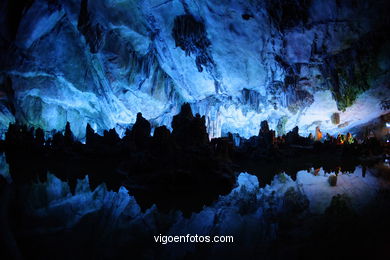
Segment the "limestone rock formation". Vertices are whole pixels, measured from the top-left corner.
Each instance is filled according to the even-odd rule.
[[[5,129],[10,122],[20,122],[49,131],[53,129],[61,130],[68,121],[76,138],[83,139],[87,123],[98,133],[114,128],[121,136],[127,127],[135,122],[137,113],[141,111],[144,117],[152,122],[152,127],[169,124],[184,102],[190,102],[194,114],[205,115],[205,122],[211,137],[237,133],[244,137],[257,135],[261,121],[267,120],[273,130],[280,123],[280,133],[289,131],[298,124],[301,135],[307,135],[320,125],[322,130],[331,134],[344,133],[389,112],[389,71],[390,65],[388,3],[384,1],[347,1],[325,0],[298,1],[276,0],[259,1],[149,0],[124,1],[104,0],[100,1],[82,0],[21,0],[17,1],[5,0],[0,5],[0,128]],[[339,113],[341,120],[329,120],[334,113]]]

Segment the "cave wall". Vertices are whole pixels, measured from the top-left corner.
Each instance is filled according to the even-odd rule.
[[[326,132],[333,134],[346,131],[388,112],[390,52],[388,35],[390,23],[386,11],[390,5],[386,1],[283,0],[252,1],[123,0],[102,0],[98,1],[78,0],[17,0],[0,3],[1,20],[0,41],[0,128],[5,129],[10,121],[17,121],[50,130],[63,130],[66,120],[71,123],[72,129],[79,138],[84,138],[86,124],[90,123],[98,132],[115,127],[119,133],[134,122],[139,111],[156,126],[162,124],[170,125],[171,118],[178,110],[182,102],[190,102],[194,112],[206,115],[206,122],[210,136],[220,136],[230,131],[246,137],[257,134],[261,120],[268,119],[271,128],[287,131],[298,125],[302,134],[307,134],[319,126]],[[336,123],[331,117],[338,112],[340,120]]]

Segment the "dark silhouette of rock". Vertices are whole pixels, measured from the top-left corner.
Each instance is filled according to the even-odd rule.
[[[289,144],[297,144],[300,138],[299,133],[298,134],[299,130],[299,129],[296,125],[296,127],[294,127],[291,131],[287,133],[286,138],[286,142]]]
[[[263,147],[268,148],[273,144],[275,136],[275,131],[269,129],[269,126],[267,121],[265,120],[261,122],[261,126],[259,132],[259,139],[260,145],[265,146]]]
[[[209,142],[205,119],[205,116],[199,117],[201,116],[197,113],[194,119],[192,120],[191,129],[190,133],[192,134],[194,143],[203,145],[204,144],[208,144]]]
[[[159,154],[164,153],[168,153],[172,152],[172,142],[170,130],[165,127],[167,126],[160,126],[155,129],[154,134],[152,140],[152,149],[155,153]]]
[[[114,146],[119,144],[120,140],[119,136],[114,128],[108,131],[106,130],[104,131],[103,136],[104,144],[108,145],[109,146]]]
[[[74,136],[72,132],[70,127],[70,123],[68,121],[66,124],[64,137],[64,141],[66,145],[70,145],[73,144],[74,140]]]
[[[184,103],[179,114],[173,117],[172,124],[173,132],[172,130],[172,135],[174,139],[179,145],[184,147],[201,145],[205,145],[209,143],[208,135],[205,124],[205,116],[200,117],[199,113],[194,117],[190,106],[188,103]]]
[[[41,128],[37,128],[39,129],[36,129],[35,134],[35,142],[38,147],[43,147],[45,143],[45,137],[44,132]]]
[[[138,148],[146,147],[149,137],[150,139],[151,126],[149,122],[144,118],[142,117],[142,113],[137,113],[137,116],[136,121],[132,128],[131,133],[132,138]]]
[[[269,133],[270,129],[269,131],[269,126],[267,121],[265,120],[263,121],[262,121],[260,125],[259,136],[262,136],[268,133]]]
[[[63,135],[59,132],[58,132],[53,135],[52,144],[52,146],[57,149],[63,149],[65,146],[65,139]]]
[[[185,125],[188,125],[191,120],[193,119],[193,115],[191,107],[189,103],[184,103],[181,107],[179,114],[178,114],[173,117],[172,124],[171,124],[174,131],[178,129],[179,129]]]
[[[95,132],[92,128],[89,123],[87,123],[86,130],[86,144],[88,145],[92,145],[96,143],[96,138],[97,140]]]
[[[232,136],[230,136],[226,138],[215,138],[211,140],[211,145],[214,147],[215,151],[215,156],[220,159],[222,159],[225,161],[231,161],[233,156],[234,145],[233,141]]]

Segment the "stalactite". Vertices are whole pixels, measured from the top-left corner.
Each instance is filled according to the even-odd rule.
[[[198,21],[191,15],[184,15],[180,16],[177,16],[174,21],[174,26],[172,31],[172,35],[175,40],[176,46],[181,48],[185,52],[188,57],[192,54],[197,58],[195,60],[198,71],[202,72],[204,67],[209,69],[214,66],[214,62],[208,50],[208,48],[211,44],[207,37],[205,27],[203,23]]]
[[[88,0],[82,0],[81,3],[79,17],[77,26],[79,31],[84,35],[88,44],[90,48],[91,53],[96,53],[103,47],[104,43],[104,37],[105,31],[103,27],[100,23],[93,23],[93,21],[91,21],[90,16],[88,9]]]

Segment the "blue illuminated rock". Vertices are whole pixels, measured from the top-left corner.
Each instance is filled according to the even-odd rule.
[[[379,105],[389,101],[389,71],[390,58],[386,30],[388,23],[386,8],[380,2],[355,5],[346,2],[322,0],[302,1],[189,1],[139,0],[135,1],[91,0],[51,1],[38,0],[18,6],[12,1],[5,1],[1,4],[0,53],[0,85],[4,86],[7,78],[11,79],[14,98],[5,97],[1,86],[0,125],[2,129],[15,120],[48,130],[62,130],[69,121],[76,138],[84,139],[87,122],[98,133],[114,128],[122,136],[126,127],[134,123],[138,112],[152,122],[152,127],[169,124],[183,102],[189,102],[194,114],[204,115],[210,137],[225,135],[230,132],[249,137],[258,133],[261,121],[267,120],[271,129],[276,129],[280,120],[284,122],[283,131],[287,132],[297,125],[302,135],[313,132],[318,125],[324,133],[346,132],[362,123],[366,123],[389,111],[386,107]],[[340,123],[332,124],[331,115],[340,113]],[[11,102],[15,111],[8,107]]]

